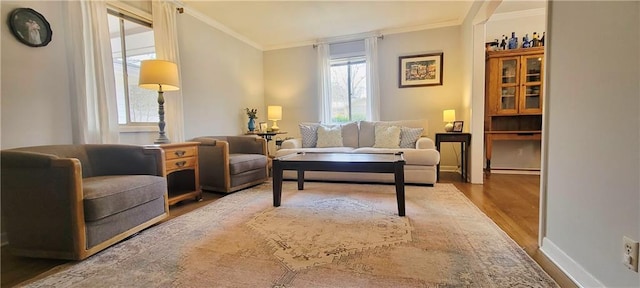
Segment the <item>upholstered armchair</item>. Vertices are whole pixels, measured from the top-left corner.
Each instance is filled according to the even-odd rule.
[[[167,183],[163,175],[164,157],[162,149],[139,146],[115,145],[53,145],[1,150],[1,171],[2,215],[6,228],[10,251],[17,255],[35,257],[80,260],[98,252],[168,217]]]
[[[265,139],[255,136],[206,136],[195,138],[189,141],[200,142],[198,152],[199,158],[200,182],[203,190],[230,193],[255,185],[265,182],[268,178],[268,163],[267,144]]]

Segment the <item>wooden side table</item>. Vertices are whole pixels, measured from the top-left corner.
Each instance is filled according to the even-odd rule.
[[[461,162],[461,176],[463,182],[467,182],[468,167],[469,157],[469,147],[471,144],[471,133],[458,133],[454,132],[452,133],[436,133],[435,140],[436,149],[441,152],[440,145],[443,142],[460,142],[461,146],[461,155],[462,153]],[[440,163],[437,163],[437,181],[439,181]]]
[[[194,198],[198,201],[202,200],[202,192],[199,179],[198,150],[198,142],[185,142],[181,143],[175,143],[158,145],[165,151],[165,177],[167,178],[169,205],[172,205],[186,199]]]

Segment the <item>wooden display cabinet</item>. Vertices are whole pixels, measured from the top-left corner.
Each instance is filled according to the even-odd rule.
[[[198,150],[198,142],[185,142],[181,143],[175,143],[158,145],[165,151],[165,177],[167,178],[169,205],[172,205],[186,199],[193,198],[198,201],[202,199],[202,192],[199,179]]]
[[[485,99],[485,138],[486,170],[490,172],[490,167],[493,141],[502,140],[531,140],[540,141],[542,126],[543,86],[544,72],[544,47],[528,48],[487,52]]]

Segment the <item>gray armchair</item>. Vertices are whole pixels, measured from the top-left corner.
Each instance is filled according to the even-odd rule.
[[[198,150],[199,160],[200,182],[203,190],[230,193],[255,185],[262,183],[268,180],[268,157],[266,140],[262,138],[254,136],[205,136],[195,138],[190,141],[200,142]]]
[[[80,260],[98,252],[168,217],[167,182],[163,175],[164,157],[162,149],[128,145],[51,145],[1,150],[1,171],[2,215],[6,228],[10,251],[17,255],[35,257]]]

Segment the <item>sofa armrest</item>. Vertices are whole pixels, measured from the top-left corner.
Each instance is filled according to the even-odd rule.
[[[416,149],[435,149],[435,144],[433,140],[427,137],[422,137],[418,139],[416,143]]]
[[[164,162],[163,150],[158,147],[148,146],[126,145],[117,144],[111,145],[100,144],[94,145],[87,144],[85,147],[92,170],[92,176],[119,175],[148,175],[163,176]]]
[[[82,180],[82,172],[80,160],[73,158],[60,158],[54,155],[24,151],[1,151],[1,178],[2,208],[3,216],[11,220],[5,222],[10,244],[11,248],[17,251],[22,249],[40,251],[79,251],[78,247],[85,249],[84,218]],[[59,256],[73,259],[78,257],[70,252],[60,252]]]
[[[302,148],[302,139],[300,138],[294,138],[292,139],[288,139],[283,141],[281,147],[281,149],[293,149]]]

